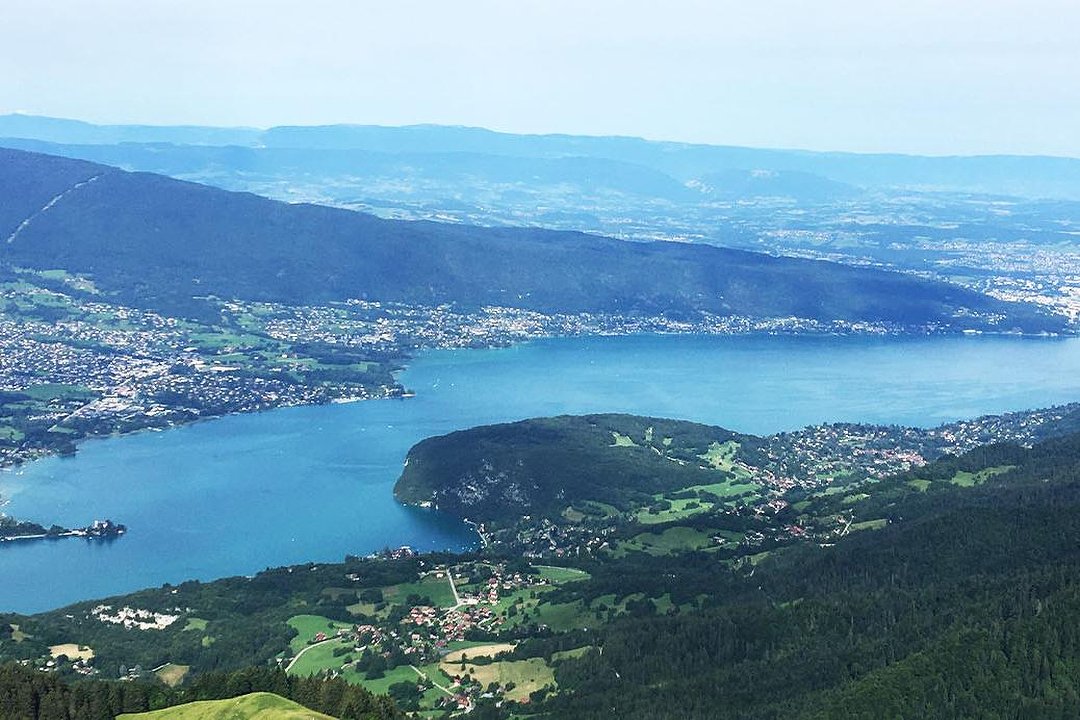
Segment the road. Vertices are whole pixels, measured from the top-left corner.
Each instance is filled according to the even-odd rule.
[[[315,647],[324,643],[339,639],[336,637],[331,637],[324,640],[305,646],[296,656],[295,655],[288,665],[285,670],[286,674],[290,671],[303,654]]]
[[[451,568],[447,568],[447,575],[449,582],[455,601],[455,605],[450,609],[455,609],[464,604],[460,597],[453,579],[453,576]]]
[[[410,665],[410,668],[416,672],[418,676],[431,682],[438,689],[448,696],[454,697],[455,693],[447,687],[436,682],[414,665]],[[467,713],[473,709],[473,703],[471,698],[468,698],[469,706],[463,710]]]

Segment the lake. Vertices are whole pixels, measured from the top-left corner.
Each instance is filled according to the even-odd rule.
[[[471,547],[476,537],[461,524],[433,513],[399,507],[390,492],[410,445],[425,437],[475,425],[559,413],[623,412],[683,418],[761,434],[827,421],[858,421],[928,426],[982,414],[1047,406],[1080,399],[1080,339],[1040,339],[1009,337],[863,338],[649,336],[542,340],[505,349],[427,352],[413,361],[401,378],[417,398],[283,409],[218,419],[170,430],[86,442],[72,458],[48,458],[0,474],[0,495],[12,499],[5,512],[24,519],[78,527],[103,517],[128,524],[130,533],[115,542],[95,543],[74,539],[0,545],[0,610],[32,612],[165,583],[252,573],[268,567],[312,561],[326,562],[405,543],[421,550]]]

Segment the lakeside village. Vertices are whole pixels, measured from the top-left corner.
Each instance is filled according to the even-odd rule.
[[[731,458],[700,457],[702,464],[730,472],[736,492],[720,495],[703,488],[680,490],[654,496],[652,504],[619,513],[611,509],[599,513],[587,506],[567,508],[559,518],[525,515],[510,523],[473,524],[485,547],[518,554],[532,560],[575,558],[623,552],[619,546],[644,549],[632,540],[655,525],[707,514],[725,517],[742,530],[735,535],[719,533],[710,538],[713,545],[742,550],[799,539],[828,545],[852,531],[853,506],[819,522],[799,522],[790,505],[809,495],[832,492],[830,488],[851,488],[919,468],[947,454],[956,456],[992,443],[1014,443],[1028,447],[1052,436],[1055,428],[1080,414],[1080,402],[1053,408],[1003,414],[955,422],[932,429],[851,424],[820,425],[766,437],[750,456],[757,458],[753,464],[741,457],[736,443]],[[469,489],[474,494],[485,481],[479,477]],[[653,446],[662,455],[666,450]]]
[[[597,314],[551,315],[505,307],[487,307],[471,313],[448,306],[426,307],[355,300],[323,306],[298,307],[267,303],[217,302],[218,320],[211,324],[108,303],[88,279],[59,272],[22,271],[15,282],[0,282],[0,469],[48,455],[73,453],[82,439],[150,429],[158,430],[204,418],[287,406],[409,396],[393,376],[410,354],[424,349],[490,347],[545,337],[651,334],[885,334],[947,332],[947,328],[920,328],[841,322],[827,324],[795,318],[763,319],[703,315],[694,320]],[[1009,435],[976,422],[952,446],[959,451],[974,446],[967,438],[1025,441],[1021,434]],[[7,535],[113,537],[122,533],[62,529],[57,534],[35,527]],[[830,432],[805,438],[799,457],[838,440]],[[536,542],[579,547],[553,530]],[[800,476],[789,468],[777,468],[775,477]],[[792,449],[781,443],[776,452],[791,457]],[[21,523],[7,517],[9,529]]]
[[[72,453],[81,439],[171,426],[210,417],[288,406],[407,396],[393,375],[412,354],[421,350],[494,347],[545,337],[653,334],[928,334],[949,332],[947,327],[911,327],[878,323],[822,322],[806,319],[700,315],[692,319],[596,314],[547,314],[506,307],[487,307],[470,312],[450,306],[428,307],[354,300],[322,306],[293,307],[279,304],[212,300],[213,322],[177,318],[110,303],[89,279],[56,271],[17,271],[17,281],[0,282],[0,467],[7,467],[47,455]]]

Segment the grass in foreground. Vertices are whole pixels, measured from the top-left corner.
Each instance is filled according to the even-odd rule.
[[[272,693],[254,693],[225,700],[195,702],[161,710],[144,713],[119,715],[118,720],[335,720],[330,716],[316,712]]]

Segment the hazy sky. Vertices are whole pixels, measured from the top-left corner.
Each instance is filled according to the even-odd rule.
[[[654,138],[743,145],[937,153],[1039,153],[1080,156],[1080,0],[546,0],[289,0],[0,0],[0,109],[116,123],[251,125],[347,123],[382,124],[436,123],[474,125],[509,131],[636,135]]]

